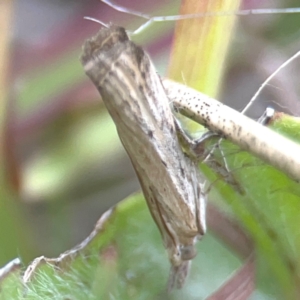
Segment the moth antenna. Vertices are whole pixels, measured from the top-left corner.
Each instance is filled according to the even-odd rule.
[[[290,115],[295,115],[295,111],[294,113],[288,106],[278,103],[275,101],[270,101],[270,103],[274,104],[280,107],[280,108],[285,110],[288,111]]]
[[[279,14],[283,14],[300,13],[300,8],[264,9],[248,9],[233,11],[229,11],[209,12],[194,14],[177,15],[165,16],[151,16],[147,14],[144,14],[134,10],[128,9],[125,7],[116,4],[111,1],[107,0],[99,0],[117,11],[130,14],[147,20],[147,21],[130,34],[135,35],[140,33],[145,30],[153,23],[158,22],[175,21],[191,19],[196,18],[206,17],[227,16],[237,16],[258,15]]]
[[[85,16],[84,18],[85,20],[89,20],[97,23],[107,28],[109,27],[107,24],[97,19],[91,17]]]
[[[129,9],[125,8],[127,7],[120,6],[111,2],[112,1],[106,0],[99,0],[109,6],[115,10],[120,12],[129,14],[146,19],[150,19],[151,17],[150,15],[141,13],[137,11]]]
[[[262,84],[253,96],[249,102],[246,106],[242,111],[241,113],[244,114],[255,101],[258,97],[261,92],[278,73],[284,68],[300,56],[300,51],[298,51],[298,52],[288,59],[275,70]]]
[[[296,59],[300,56],[300,51],[297,52],[278,67],[261,85],[257,91],[255,93],[249,102],[246,106],[241,112],[243,115],[247,111],[256,100],[261,92],[278,73]],[[225,157],[221,151],[223,159],[226,168],[229,172],[227,161]],[[218,143],[220,144],[220,143],[222,139],[220,139]]]

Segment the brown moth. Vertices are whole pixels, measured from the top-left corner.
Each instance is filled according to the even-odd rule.
[[[190,262],[196,255],[195,244],[204,234],[206,230],[205,212],[206,198],[204,191],[204,179],[198,171],[197,162],[188,157],[182,150],[177,136],[175,122],[171,107],[160,79],[148,56],[142,49],[129,40],[124,28],[111,25],[109,28],[103,28],[93,37],[85,42],[81,59],[85,71],[97,88],[115,124],[121,141],[131,160],[137,175],[150,211],[161,233],[164,245],[167,250],[171,266],[169,282],[169,289],[183,287],[189,268]]]

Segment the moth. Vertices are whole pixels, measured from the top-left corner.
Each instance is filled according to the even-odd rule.
[[[197,161],[192,159],[183,152],[177,133],[176,121],[172,112],[172,108],[161,81],[147,54],[141,48],[130,41],[124,28],[112,25],[107,28],[103,28],[93,37],[85,42],[81,59],[85,72],[97,88],[115,124],[120,139],[131,160],[152,216],[158,227],[171,264],[170,276],[168,286],[169,290],[175,287],[181,288],[187,276],[191,260],[196,256],[195,244],[205,234],[206,228],[205,214],[206,204],[206,194],[204,190],[205,179],[198,170]]]

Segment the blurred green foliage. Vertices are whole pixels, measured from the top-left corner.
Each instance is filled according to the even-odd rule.
[[[21,73],[16,71],[8,88],[7,107],[3,110],[4,120],[1,130],[13,139],[2,138],[1,142],[7,150],[0,155],[2,164],[0,194],[0,266],[19,255],[25,263],[39,255],[55,256],[82,240],[87,235],[102,212],[138,188],[134,173],[117,137],[113,124],[93,88],[84,75],[78,59],[85,32],[87,37],[97,31],[98,24],[88,30],[83,26],[75,30],[76,36],[70,34],[64,39],[68,41],[62,48],[63,40],[59,33],[73,29],[60,26],[51,38],[51,44],[62,50],[44,57],[34,66],[25,66]],[[163,299],[169,266],[157,229],[150,217],[142,197],[138,195],[125,200],[106,224],[105,229],[87,249],[90,254],[81,254],[70,262],[68,272],[62,274],[50,265],[42,265],[24,295],[23,288],[16,288],[20,283],[18,270],[1,282],[1,299],[16,299],[16,290],[20,299],[61,298],[76,294],[78,299],[92,299],[113,292],[112,299],[148,299],[152,296]],[[300,246],[298,233],[299,187],[284,175],[226,142],[221,145],[231,170],[246,193],[242,196],[232,188],[219,180],[209,197],[230,216],[237,219],[254,240],[257,251],[258,287],[252,299],[293,299],[298,291],[300,270],[297,255]],[[268,68],[267,60],[255,64],[264,54],[261,49],[268,49],[271,61],[278,62],[272,54],[275,50],[284,55],[282,60],[297,49],[299,15],[280,15],[267,18],[254,16],[245,17],[238,28],[237,35],[232,40],[229,65],[224,76],[225,83],[233,81],[236,89],[241,89],[238,70]],[[193,265],[192,273],[186,287],[172,295],[173,299],[197,299],[208,295],[219,286],[241,263],[239,256],[213,235],[209,234],[198,245],[198,255]],[[165,70],[169,54],[165,49],[166,41],[171,33],[172,23],[161,23],[135,38],[138,43],[150,49],[158,69]],[[298,141],[299,127],[298,120],[285,116],[272,127]],[[177,14],[179,2],[158,1],[148,10],[154,14]],[[296,76],[291,75],[287,78],[291,86],[285,91],[276,91],[277,98],[288,98],[292,88],[297,92]],[[117,19],[124,26],[134,28],[138,22],[131,16],[128,20]],[[111,246],[117,257],[105,259],[100,255]],[[200,166],[212,183],[217,177],[205,166]],[[83,17],[85,4],[74,16],[77,24]],[[20,52],[11,52],[11,60],[17,64]],[[214,156],[223,164],[223,155],[217,152]],[[264,79],[266,74],[255,73],[254,77]],[[243,98],[249,99],[246,86],[246,92],[242,91]],[[189,64],[183,60],[176,62],[180,68],[181,63]],[[102,287],[97,284],[101,280],[106,282]],[[254,50],[246,51],[252,45]],[[25,44],[21,50],[26,52]]]

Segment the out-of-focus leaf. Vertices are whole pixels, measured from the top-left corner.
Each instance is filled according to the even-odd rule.
[[[64,139],[58,139],[57,142],[49,145],[40,156],[36,156],[29,162],[24,171],[24,193],[34,199],[42,197],[50,197],[69,190],[75,177],[78,177],[78,174],[82,174],[97,161],[100,166],[102,160],[110,160],[119,155],[122,150],[114,125],[108,114],[100,111],[95,111],[90,114],[79,115],[75,118],[71,118],[68,129],[65,125]]]
[[[176,24],[171,57],[169,64],[168,77],[177,82],[183,83],[214,98],[217,97],[223,76],[225,60],[227,56],[228,48],[234,28],[236,17],[232,16],[225,17],[207,16],[208,17],[195,18],[179,21]],[[232,11],[238,9],[241,0],[212,0],[196,1],[182,1],[180,14],[203,14],[224,11]],[[192,131],[199,131],[199,125],[185,118],[181,121]]]
[[[219,17],[207,15],[201,18],[193,18],[188,20],[184,20],[176,22],[175,35],[172,50],[171,60],[169,66],[168,77],[175,81],[183,83],[212,97],[216,97],[218,93],[224,69],[224,65],[236,18],[235,16]],[[180,14],[202,14],[225,11],[232,11],[237,10],[240,4],[240,0],[212,0],[196,1],[182,1]]]
[[[0,265],[16,256],[18,252],[22,254],[25,259],[28,259],[29,245],[30,236],[29,235],[23,219],[15,197],[11,191],[11,182],[9,182],[7,174],[13,172],[7,169],[8,165],[8,151],[14,151],[9,148],[10,144],[7,144],[7,138],[6,140],[7,131],[8,115],[7,113],[10,102],[9,104],[8,75],[10,53],[9,48],[11,36],[11,24],[13,12],[13,0],[0,2],[0,89]]]

